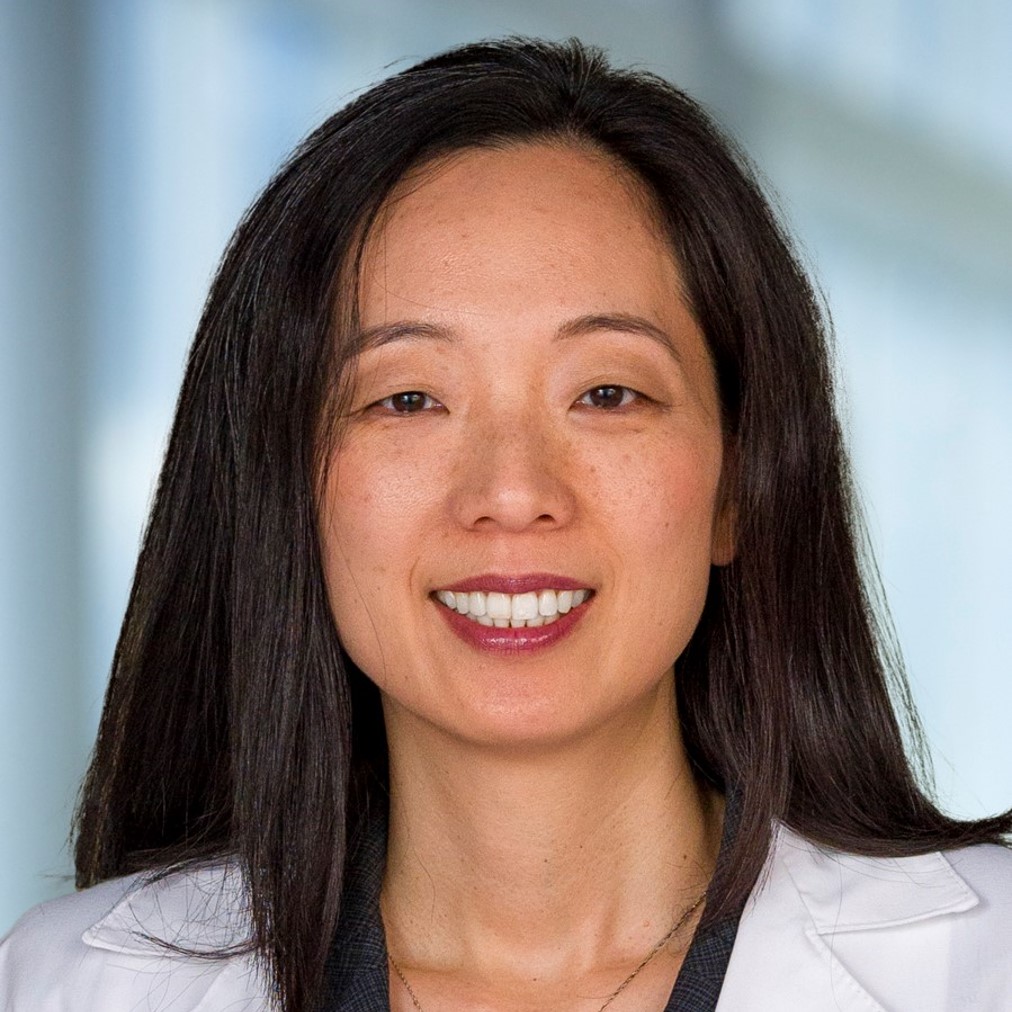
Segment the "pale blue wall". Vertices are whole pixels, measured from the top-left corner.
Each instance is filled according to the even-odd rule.
[[[67,868],[60,851],[69,832],[68,815],[87,749],[86,691],[82,656],[85,586],[81,566],[81,547],[85,532],[79,501],[87,479],[81,462],[85,441],[82,370],[87,352],[81,328],[84,296],[84,236],[79,189],[83,135],[80,61],[76,50],[74,4],[68,3],[0,4],[0,931],[26,903],[69,887],[57,877]]]
[[[6,0],[0,7],[0,815],[0,931],[29,903],[67,888],[66,824],[89,742],[182,364],[210,273],[239,213],[298,138],[357,89],[405,62],[465,39],[510,32],[581,37],[608,46],[619,62],[640,62],[697,92],[742,136],[779,192],[834,310],[858,469],[890,599],[936,757],[943,801],[956,812],[976,814],[1012,804],[1012,739],[1003,726],[1012,704],[1012,536],[1006,518],[1012,515],[1012,240],[1012,13],[1004,0],[818,0],[583,3],[367,0]]]

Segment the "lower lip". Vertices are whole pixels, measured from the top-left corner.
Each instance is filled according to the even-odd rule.
[[[434,602],[453,632],[472,647],[488,653],[516,656],[549,648],[570,634],[582,617],[593,597],[548,624],[535,627],[501,628],[483,625],[468,618],[438,602]]]

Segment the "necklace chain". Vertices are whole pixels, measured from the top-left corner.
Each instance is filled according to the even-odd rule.
[[[653,947],[637,966],[606,999],[596,1012],[604,1012],[655,957],[701,905],[705,898],[705,891],[680,916],[673,926]],[[407,991],[416,1012],[425,1012],[423,1007],[404,973],[392,955],[388,954],[388,959],[396,974]]]

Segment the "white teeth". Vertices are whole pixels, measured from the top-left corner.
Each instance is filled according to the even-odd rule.
[[[486,611],[487,615],[495,620],[508,620],[511,616],[511,603],[510,596],[506,594],[492,592],[487,595],[486,604]]]
[[[539,597],[537,593],[530,592],[526,593],[513,595],[511,606],[511,619],[515,621],[534,619],[538,614]]]
[[[538,614],[544,617],[555,616],[558,612],[558,595],[553,590],[542,590],[538,596]]]
[[[436,593],[437,599],[447,607],[485,626],[504,628],[538,627],[550,624],[574,608],[584,603],[592,594],[588,589],[558,591],[547,588],[540,591],[512,595],[495,592],[456,592],[442,589]]]

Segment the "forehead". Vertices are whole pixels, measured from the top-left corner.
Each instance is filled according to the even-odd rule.
[[[442,309],[458,312],[521,312],[524,295],[533,304],[583,312],[616,309],[615,300],[664,301],[681,300],[681,279],[652,194],[632,172],[611,156],[590,147],[544,142],[460,151],[427,165],[402,180],[381,209],[366,238],[361,263],[359,302],[363,315],[404,313],[413,305],[412,316]]]
[[[619,158],[588,142],[539,139],[495,145],[460,149],[438,157],[409,171],[388,195],[377,224],[389,226],[403,213],[437,212],[448,200],[463,206],[470,200],[494,212],[501,200],[526,200],[532,212],[541,209],[557,194],[579,203],[582,199],[607,200],[616,210],[615,201],[621,203],[623,214],[652,226],[660,217],[655,197],[641,178]]]

